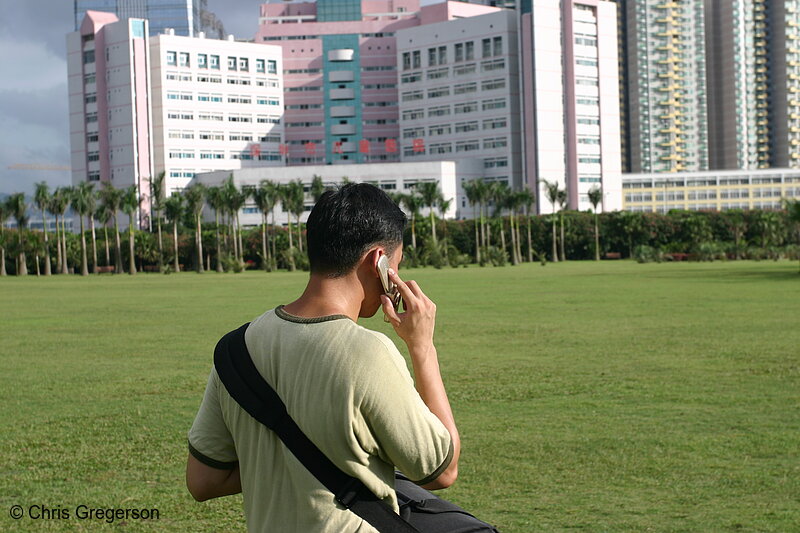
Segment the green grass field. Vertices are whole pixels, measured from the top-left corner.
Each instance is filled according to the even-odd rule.
[[[436,339],[444,376],[463,439],[460,481],[442,494],[508,533],[540,531],[800,531],[800,279],[796,263],[637,264],[628,262],[583,262],[541,266],[400,271],[406,279],[417,279],[439,308]],[[0,464],[0,531],[245,531],[240,496],[196,504],[185,489],[186,434],[200,401],[218,337],[280,303],[287,303],[303,289],[306,273],[198,274],[0,279]],[[158,508],[159,521],[100,522],[74,519],[74,507],[78,506]],[[9,510],[14,504],[69,509],[70,520],[11,520]],[[378,317],[362,322],[365,326],[396,335]]]

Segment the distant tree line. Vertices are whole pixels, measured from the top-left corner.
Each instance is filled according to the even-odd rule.
[[[140,198],[135,187],[116,189],[106,182],[99,189],[88,183],[50,190],[45,182],[37,183],[33,202],[42,214],[43,231],[28,230],[29,206],[21,192],[0,203],[0,275],[96,273],[178,272],[182,270],[232,272],[258,268],[266,271],[308,269],[304,227],[300,220],[307,202],[316,202],[327,189],[320,177],[315,175],[307,191],[299,179],[282,185],[265,179],[256,186],[236,187],[232,175],[219,186],[193,185],[166,198],[163,172],[150,183],[151,230],[135,230]],[[593,211],[580,212],[566,209],[567,194],[554,183],[543,181],[545,193],[554,214],[532,215],[535,198],[530,190],[514,191],[502,183],[474,180],[464,184],[465,195],[476,217],[470,220],[446,220],[452,200],[445,200],[436,183],[419,183],[410,193],[390,195],[410,216],[404,240],[404,266],[460,267],[472,263],[484,266],[609,258],[633,258],[639,261],[800,258],[800,200],[785,200],[783,210],[671,211],[665,214],[629,212],[597,213],[603,195],[598,188],[588,192]],[[255,228],[243,228],[238,214],[250,199],[261,213],[261,223]],[[66,232],[64,218],[68,206],[79,216],[79,234]],[[205,208],[214,212],[214,222],[202,222]],[[119,213],[127,216],[128,228],[120,233]],[[47,212],[55,218],[55,231],[48,231]],[[15,219],[17,229],[4,228],[7,219]],[[280,205],[286,218],[276,221],[276,209]]]

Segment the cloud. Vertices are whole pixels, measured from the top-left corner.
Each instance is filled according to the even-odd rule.
[[[0,90],[34,91],[51,88],[67,81],[67,65],[65,59],[58,57],[47,48],[44,43],[33,41],[23,41],[5,38],[0,38],[0,49],[4,51],[0,57],[0,71],[11,74],[0,77]]]

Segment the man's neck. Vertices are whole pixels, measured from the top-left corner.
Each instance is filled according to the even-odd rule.
[[[361,305],[365,295],[356,275],[348,275],[337,278],[328,278],[324,276],[312,274],[302,295],[296,300],[284,306],[284,310],[288,313],[299,317],[310,318],[334,315],[345,315],[356,323],[359,317]]]

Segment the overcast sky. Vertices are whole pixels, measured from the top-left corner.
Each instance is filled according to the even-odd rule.
[[[24,192],[31,195],[36,181],[46,180],[52,187],[70,184],[70,171],[46,171],[12,170],[7,167],[18,163],[69,166],[70,162],[65,36],[74,29],[73,0],[0,0],[0,114],[0,193]],[[238,38],[253,38],[257,29],[260,0],[208,0],[209,7],[223,22],[228,33],[232,33]]]

